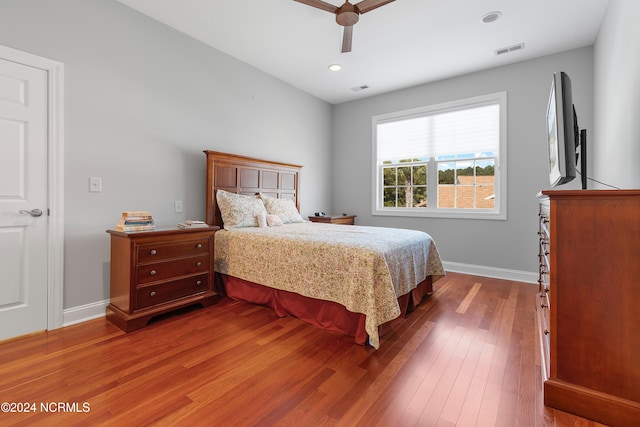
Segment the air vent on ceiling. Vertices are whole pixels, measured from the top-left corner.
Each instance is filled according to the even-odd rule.
[[[515,51],[524,49],[525,46],[523,42],[519,44],[510,46],[502,48],[495,50],[495,55],[500,55],[508,53]]]
[[[360,86],[352,87],[351,90],[355,92],[361,91],[362,90],[368,89],[370,87],[367,85],[362,85]]]

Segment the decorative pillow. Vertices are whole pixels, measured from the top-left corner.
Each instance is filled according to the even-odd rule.
[[[262,196],[261,196],[268,214],[278,215],[284,224],[291,223],[304,222],[304,219],[300,215],[292,199],[280,199]]]
[[[220,210],[225,229],[239,228],[244,227],[257,227],[256,214],[262,213],[266,215],[266,209],[261,199],[255,196],[241,195],[220,190],[217,190],[216,197],[217,203]]]
[[[267,221],[267,214],[265,213],[259,213],[255,215],[257,221],[258,227],[263,228],[267,227],[268,226]]]
[[[271,227],[276,226],[282,226],[283,222],[279,216],[274,214],[268,214],[267,213],[266,218],[267,225]]]

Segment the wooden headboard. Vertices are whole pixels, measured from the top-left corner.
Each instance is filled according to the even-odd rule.
[[[223,221],[216,200],[216,190],[222,190],[239,194],[252,195],[259,193],[278,198],[289,198],[294,200],[298,211],[300,211],[299,192],[299,177],[302,166],[252,158],[248,157],[213,151],[205,150],[207,159],[206,212],[206,222],[211,225],[223,227]]]

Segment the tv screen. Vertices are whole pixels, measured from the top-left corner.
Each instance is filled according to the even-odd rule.
[[[570,76],[563,72],[557,72],[553,77],[547,110],[547,122],[549,157],[549,179],[552,187],[569,182],[576,177],[577,148],[579,144],[579,133],[572,100]]]

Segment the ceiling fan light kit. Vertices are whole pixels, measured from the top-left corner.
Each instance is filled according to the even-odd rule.
[[[356,6],[352,5],[348,1],[336,10],[336,21],[339,25],[344,26],[351,26],[358,22],[359,18],[359,11]]]
[[[345,3],[338,7],[321,0],[293,0],[301,3],[323,10],[336,14],[336,22],[343,27],[342,53],[351,52],[353,27],[359,20],[359,15],[366,13],[379,7],[394,1],[395,0],[363,0],[355,4],[351,4],[348,0]]]

